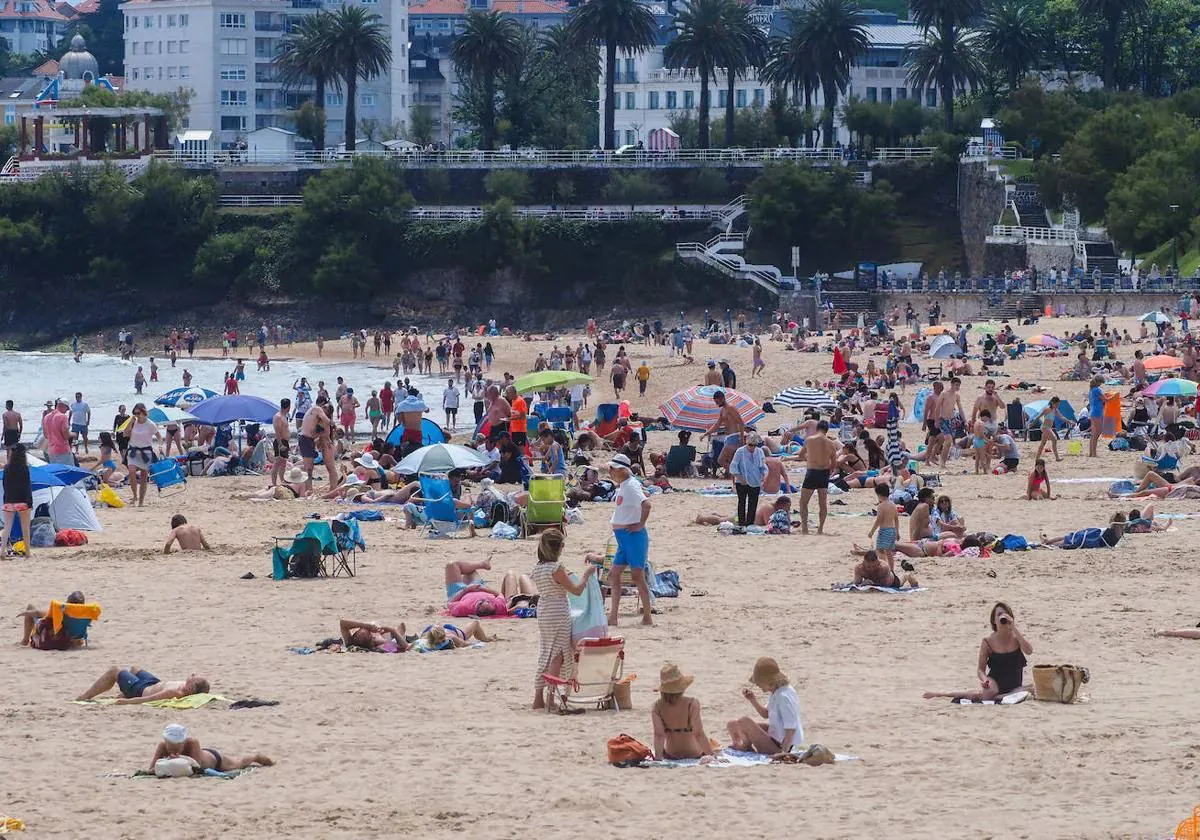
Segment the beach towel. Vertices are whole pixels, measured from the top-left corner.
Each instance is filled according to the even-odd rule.
[[[871,584],[835,583],[830,586],[831,592],[847,593],[878,592],[885,594],[904,595],[925,591],[924,587],[913,588],[909,587],[900,588],[879,586]]]
[[[966,699],[952,700],[953,705],[1014,705],[1022,702],[1030,696],[1030,692],[1023,689],[1019,689],[1002,696],[995,700],[975,701]]]
[[[200,693],[184,697],[150,701],[138,705],[179,710],[187,710],[200,708],[213,701],[230,702],[227,697],[206,693]],[[95,705],[108,706],[117,704],[117,698],[112,697],[89,700],[75,700],[70,702],[80,705]]]
[[[582,594],[578,596],[568,593],[568,598],[572,624],[572,638],[573,644],[584,638],[605,638],[608,634],[607,614],[598,576],[591,576]]]
[[[700,765],[700,759],[670,759],[648,762],[641,766],[648,767],[673,768],[704,767],[737,767],[766,766],[772,763],[771,756],[752,752],[746,752],[725,748],[718,752],[714,757],[714,761],[705,765]],[[857,756],[835,753],[835,762],[842,762],[859,760]],[[791,751],[795,754],[803,753],[805,748],[797,746]]]
[[[355,509],[357,510],[348,511],[342,514],[339,518],[344,520],[349,519],[354,519],[361,522],[366,521],[384,521],[385,517],[381,511],[372,509]]]

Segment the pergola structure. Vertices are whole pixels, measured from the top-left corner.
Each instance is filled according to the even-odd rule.
[[[48,115],[60,122],[74,124],[75,145],[84,155],[92,153],[91,142],[93,127],[99,123],[106,123],[114,129],[115,145],[113,151],[117,153],[140,150],[147,154],[156,149],[169,148],[167,117],[162,109],[150,107],[80,107],[55,108],[46,114],[24,115],[20,117],[19,147],[22,158],[29,153],[30,139],[29,122],[32,121],[33,154],[40,154],[45,144],[45,121]]]

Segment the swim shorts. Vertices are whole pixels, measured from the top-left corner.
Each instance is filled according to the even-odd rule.
[[[72,433],[77,434],[86,435],[88,431],[88,426],[85,424],[71,424],[70,428]]]
[[[143,670],[136,673],[126,670],[120,670],[117,676],[118,687],[123,697],[128,698],[138,698],[142,696],[145,689],[160,682],[160,680],[148,671]]]
[[[648,532],[643,528],[638,531],[630,531],[624,528],[613,531],[617,546],[612,566],[627,566],[632,569],[643,569],[647,566],[649,542]]]
[[[472,585],[484,586],[487,584],[481,579],[476,579],[469,582],[458,582],[446,584],[447,600],[448,602],[453,599],[455,595]]]
[[[896,544],[897,530],[892,527],[883,527],[878,530],[876,538],[876,549],[881,550],[893,550]]]
[[[314,438],[303,435],[298,436],[298,448],[300,455],[304,458],[311,459],[317,457],[317,452]]]
[[[949,419],[944,418],[939,421],[939,425],[938,429],[941,434],[952,435],[952,425]]]
[[[802,488],[812,490],[824,490],[828,488],[830,473],[830,469],[824,469],[808,468],[803,479]]]
[[[16,429],[5,429],[3,433],[3,444],[7,447],[13,446],[20,441],[21,432]]]
[[[276,439],[273,443],[273,450],[275,457],[286,458],[290,455],[290,440]]]

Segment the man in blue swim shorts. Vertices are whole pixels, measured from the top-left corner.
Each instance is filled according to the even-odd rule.
[[[611,520],[616,546],[616,551],[608,582],[611,590],[611,602],[608,622],[610,626],[618,626],[618,611],[621,593],[621,579],[627,566],[641,600],[643,616],[642,625],[652,626],[650,595],[645,574],[648,560],[649,540],[645,525],[651,510],[651,504],[637,478],[633,475],[631,462],[627,456],[620,454],[614,456],[608,467],[616,488],[615,495],[616,506]]]
[[[115,666],[106,671],[90,688],[75,700],[80,701],[91,700],[105,693],[116,685],[122,696],[116,700],[116,704],[134,704],[178,698],[208,692],[211,684],[205,679],[193,674],[187,680],[164,682],[146,670],[133,666],[128,669],[121,669]]]

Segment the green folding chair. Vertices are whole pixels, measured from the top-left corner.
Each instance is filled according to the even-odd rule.
[[[548,528],[566,529],[564,520],[566,483],[564,475],[560,474],[531,476],[528,490],[530,498],[521,516],[523,538]]]

